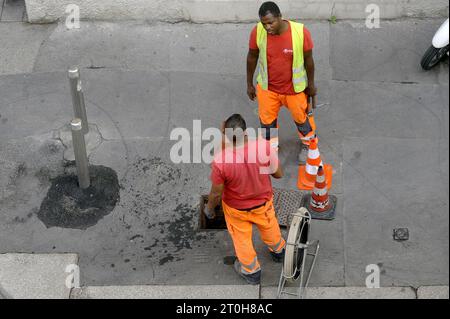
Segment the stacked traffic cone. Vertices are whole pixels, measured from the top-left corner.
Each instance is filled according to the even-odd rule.
[[[331,195],[329,197],[326,183],[324,170],[322,166],[319,166],[316,178],[315,186],[311,195],[307,197],[307,206],[312,218],[319,219],[333,219],[337,200],[335,196]]]
[[[309,209],[318,212],[323,212],[329,209],[330,205],[328,194],[327,186],[326,184],[324,171],[322,166],[319,166],[313,191],[311,197],[310,203],[309,205]]]
[[[313,190],[315,182],[317,173],[319,166],[322,166],[325,174],[326,185],[329,190],[332,185],[332,166],[328,164],[324,165],[321,159],[320,154],[318,147],[318,138],[316,137],[311,140],[308,151],[306,165],[300,165],[299,168],[298,181],[297,185],[299,189],[304,190]]]

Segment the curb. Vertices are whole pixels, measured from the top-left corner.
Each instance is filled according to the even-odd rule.
[[[65,285],[70,273],[66,272],[68,265],[78,265],[78,258],[77,254],[37,254],[9,253],[0,255],[0,299],[275,299],[277,295],[277,287],[273,286],[263,287],[259,285],[145,285],[116,286],[89,286],[78,288],[68,289]],[[421,286],[417,290],[412,287],[385,287],[377,288],[355,287],[311,287],[307,289],[306,299],[449,299],[449,285],[440,286]],[[287,287],[288,292],[296,293],[297,287]],[[296,298],[292,296],[287,297],[291,300]]]
[[[176,285],[141,285],[137,286],[90,286],[77,289],[73,289],[70,298],[73,299],[259,299],[259,286],[245,285],[192,285],[188,286]]]

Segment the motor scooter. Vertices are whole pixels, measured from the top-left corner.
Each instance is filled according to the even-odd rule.
[[[426,52],[423,57],[421,61],[421,65],[424,70],[429,70],[435,66],[444,59],[445,55],[449,56],[449,19],[447,19],[441,26],[433,37],[432,44]]]

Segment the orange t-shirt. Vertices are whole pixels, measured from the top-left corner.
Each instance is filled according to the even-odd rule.
[[[296,94],[293,87],[292,80],[293,47],[292,43],[291,28],[289,23],[289,27],[287,31],[280,35],[267,34],[267,52],[268,74],[269,81],[268,88],[269,90],[279,94],[290,95]],[[308,29],[304,26],[304,42],[303,46],[304,52],[312,50],[314,46],[311,35]],[[257,41],[257,27],[255,26],[251,32],[249,44],[250,49],[258,50]]]

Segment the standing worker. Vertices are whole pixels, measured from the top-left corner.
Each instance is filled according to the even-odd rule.
[[[240,114],[234,114],[224,122],[222,129],[225,145],[219,153],[214,156],[211,175],[212,186],[205,211],[205,215],[209,218],[215,218],[214,210],[221,200],[228,231],[233,242],[237,258],[234,264],[234,270],[250,284],[260,284],[261,268],[252,241],[252,227],[256,225],[264,242],[268,247],[273,260],[277,262],[282,262],[286,243],[281,234],[273,204],[273,192],[270,175],[275,178],[281,178],[283,174],[278,159],[277,152],[271,148],[268,141],[260,138],[255,140],[249,139],[246,133],[246,123]]]
[[[282,105],[286,106],[295,122],[302,142],[299,157],[300,163],[305,163],[308,146],[310,141],[315,135],[315,122],[307,114],[311,112],[310,105],[314,109],[316,105],[316,97],[317,89],[314,82],[313,42],[309,31],[303,24],[283,19],[279,8],[274,2],[264,2],[259,9],[260,22],[253,29],[250,36],[249,49],[247,60],[247,94],[252,101],[257,97],[260,122],[262,128],[266,129],[265,138],[270,141],[273,147],[278,148],[278,136],[271,136],[270,130],[278,127],[277,121],[279,110]],[[256,90],[252,80],[259,59],[259,73],[257,77],[257,85]]]

